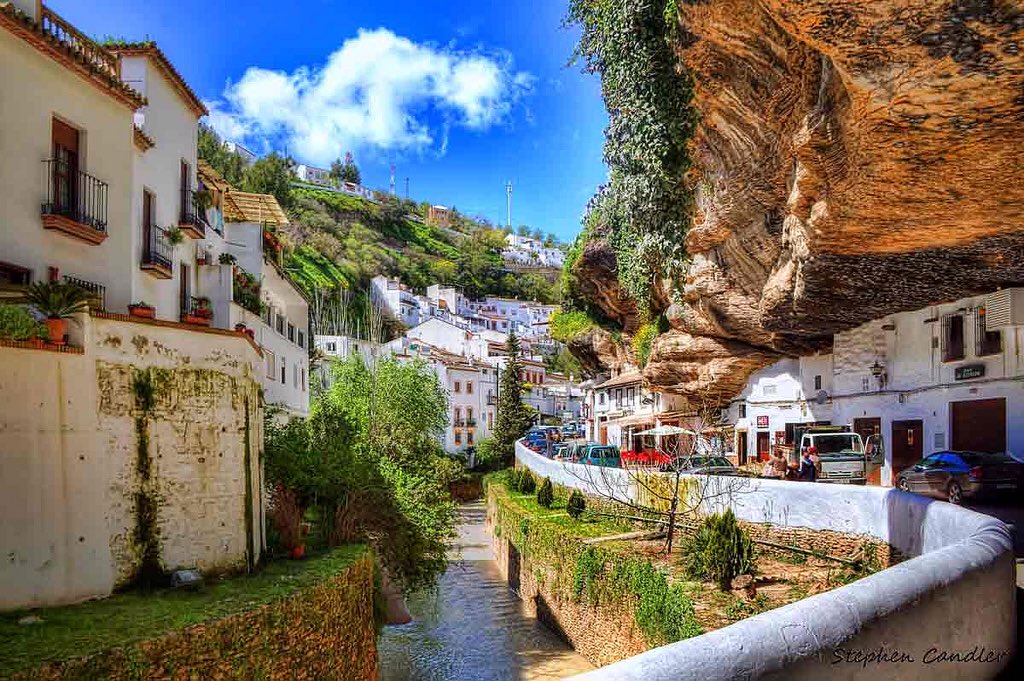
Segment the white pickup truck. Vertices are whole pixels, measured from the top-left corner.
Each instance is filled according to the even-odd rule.
[[[867,477],[865,452],[862,437],[848,426],[810,426],[796,431],[794,440],[800,444],[794,448],[794,454],[797,458],[797,465],[802,452],[814,445],[821,460],[821,472],[818,482],[865,484]]]

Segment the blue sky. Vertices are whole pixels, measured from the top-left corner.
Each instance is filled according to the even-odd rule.
[[[560,27],[566,4],[557,0],[510,0],[501,3],[334,0],[275,1],[123,0],[49,0],[48,5],[91,36],[155,40],[202,99],[216,107],[215,125],[257,147],[259,140],[269,140],[269,148],[288,151],[300,161],[319,165],[351,148],[368,187],[387,188],[390,164],[395,162],[398,193],[402,194],[408,176],[411,198],[454,206],[468,215],[481,214],[502,225],[505,220],[505,181],[513,181],[513,225],[527,224],[570,240],[579,230],[579,218],[590,196],[607,175],[600,156],[606,118],[597,78],[566,66],[577,32]]]

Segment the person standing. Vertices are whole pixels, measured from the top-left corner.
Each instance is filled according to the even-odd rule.
[[[810,447],[803,454],[801,460],[798,473],[798,479],[802,481],[815,482],[817,478],[817,470],[810,454]]]
[[[774,469],[776,477],[783,480],[787,478],[788,466],[785,456],[780,451],[776,450],[773,454],[771,463]]]
[[[815,467],[815,480],[820,479],[822,469],[820,456],[816,447],[812,445],[808,447],[808,454]]]

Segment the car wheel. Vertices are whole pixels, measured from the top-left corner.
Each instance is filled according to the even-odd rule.
[[[901,478],[898,482],[898,488],[903,491],[910,492],[909,484],[906,478]]]
[[[955,482],[951,482],[947,491],[947,498],[949,503],[958,505],[962,503],[962,490],[959,484]]]

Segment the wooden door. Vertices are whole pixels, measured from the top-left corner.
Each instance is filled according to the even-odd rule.
[[[151,192],[144,190],[143,196],[142,217],[142,229],[144,253],[150,256],[152,255],[153,245],[152,228],[154,217],[154,198]]]
[[[78,188],[77,181],[79,166],[80,142],[79,131],[57,119],[52,119],[52,138],[54,163],[52,167],[54,192],[54,201],[56,212],[64,214],[73,211],[77,203]]]
[[[923,422],[919,420],[908,420],[904,421],[894,421],[892,425],[891,452],[893,481],[900,471],[920,461],[923,457]]]
[[[181,161],[180,168],[180,183],[181,205],[180,214],[183,222],[190,212],[189,199],[189,193],[191,174],[189,164],[185,161]]]
[[[183,315],[191,312],[191,306],[189,282],[189,267],[182,261],[179,271],[180,280],[179,284],[179,288],[181,304],[181,311]]]
[[[865,445],[865,450],[867,477],[867,484],[874,485],[880,485],[882,464],[875,464],[871,461],[875,453],[874,448],[880,446],[881,420],[878,416],[877,417],[859,418],[853,420],[853,430],[860,435]]]
[[[951,449],[987,452],[1006,452],[1006,398],[992,399],[975,400],[950,403],[950,417],[952,433]]]
[[[746,464],[748,459],[748,435],[747,431],[737,431],[737,455],[738,465],[742,466]]]
[[[768,461],[770,457],[770,433],[766,431],[757,432],[756,440],[758,461]]]

